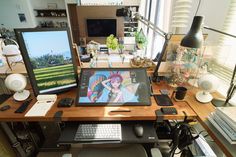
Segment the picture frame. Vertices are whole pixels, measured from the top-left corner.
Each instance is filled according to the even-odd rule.
[[[48,9],[57,9],[57,4],[55,3],[48,3],[47,5]]]

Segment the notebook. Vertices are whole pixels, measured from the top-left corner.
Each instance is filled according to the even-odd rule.
[[[37,101],[33,106],[25,115],[25,117],[32,117],[45,116],[47,113],[51,108],[56,101],[57,97],[57,95],[53,94],[51,95],[41,95],[37,96]]]
[[[216,109],[216,113],[218,113],[222,115],[223,116],[222,119],[224,116],[224,119],[229,119],[227,120],[231,121],[232,124],[236,125],[236,107],[217,107]]]
[[[163,95],[154,95],[154,97],[156,101],[159,106],[173,106],[173,104],[171,100],[168,95],[167,95],[161,94]]]

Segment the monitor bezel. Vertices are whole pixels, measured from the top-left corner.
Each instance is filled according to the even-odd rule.
[[[147,68],[81,68],[81,70],[79,80],[79,84],[76,99],[76,105],[77,107],[84,106],[149,106],[151,105],[151,87],[150,81],[149,77],[147,73]],[[129,70],[143,70],[145,71],[144,75],[146,76],[146,82],[148,87],[150,87],[149,89],[150,89],[149,91],[147,91],[149,96],[148,101],[147,103],[141,102],[133,102],[119,103],[115,103],[105,102],[107,103],[100,102],[92,103],[94,102],[84,103],[79,103],[80,90],[82,81],[81,82],[82,76],[84,70],[97,70],[103,71],[101,70],[114,71],[119,71],[124,70],[122,71]]]
[[[89,35],[88,26],[88,20],[114,20],[115,21],[116,31],[115,29],[115,34],[112,35],[117,36],[117,30],[118,32],[117,28],[119,28],[117,26],[118,22],[116,18],[87,18],[86,20],[85,18],[86,24],[86,32],[88,37],[101,38],[108,37],[106,36],[93,36]]]
[[[75,57],[73,53],[72,42],[70,33],[69,28],[21,28],[19,29],[14,29],[19,46],[24,62],[31,85],[35,96],[37,96],[40,94],[55,94],[63,92],[68,90],[72,88],[74,88],[78,86],[78,76],[76,62]],[[67,87],[60,89],[47,92],[43,93],[40,93],[40,91],[37,85],[36,79],[34,74],[33,69],[30,62],[30,58],[28,54],[28,52],[23,39],[22,33],[27,32],[45,32],[47,31],[65,31],[67,32],[68,40],[70,48],[72,59],[72,61],[76,83],[76,85],[75,86]]]

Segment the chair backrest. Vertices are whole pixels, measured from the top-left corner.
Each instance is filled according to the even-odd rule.
[[[14,40],[12,39],[3,39],[5,40],[1,41],[1,46],[3,55],[7,56],[10,55],[8,56],[14,55],[18,55],[22,53],[20,52],[18,43]],[[10,41],[12,43],[14,44],[9,44],[5,45],[6,41]]]
[[[114,145],[105,147],[91,147],[85,148],[83,147],[79,153],[79,157],[147,157],[147,154],[143,146],[139,144],[132,144],[128,145]]]

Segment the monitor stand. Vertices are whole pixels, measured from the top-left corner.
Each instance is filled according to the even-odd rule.
[[[220,99],[214,99],[210,102],[216,107],[226,107],[233,106],[229,103],[225,104],[225,100],[223,99],[224,100]]]

